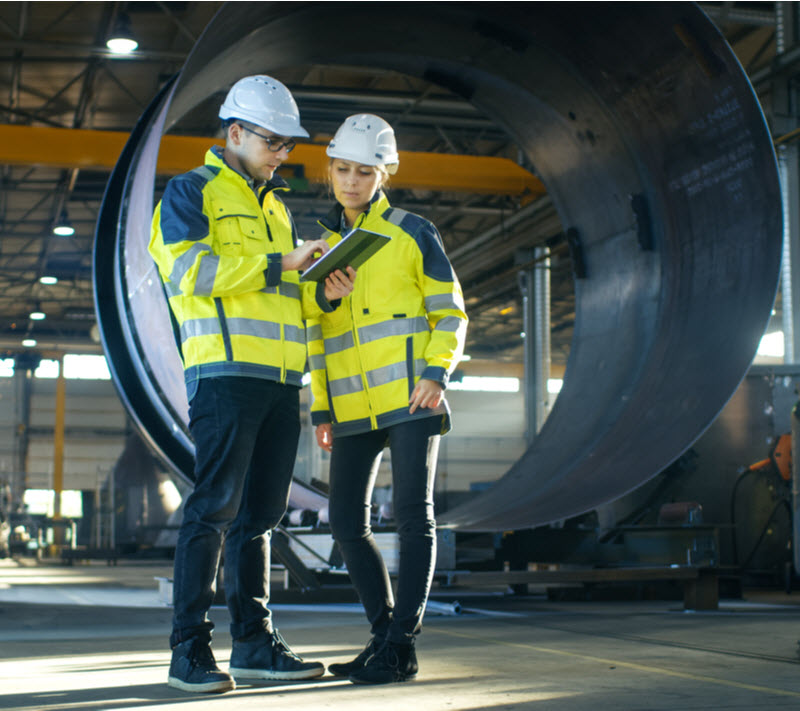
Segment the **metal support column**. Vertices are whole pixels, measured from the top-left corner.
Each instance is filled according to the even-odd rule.
[[[539,247],[525,254],[533,256],[533,266],[519,272],[518,277],[522,298],[524,337],[524,385],[526,421],[526,441],[530,443],[542,427],[548,412],[548,383],[551,359],[550,348],[550,261],[548,248]],[[517,255],[519,260],[529,261],[521,252]]]
[[[796,141],[778,147],[777,153],[782,196],[784,223],[783,254],[781,272],[781,296],[785,351],[784,362],[788,364],[796,363],[800,357],[800,325],[796,322],[800,311],[800,150]],[[772,89],[773,103],[773,130],[779,135],[786,135],[800,126],[800,98],[793,78],[783,74],[774,80]],[[798,10],[795,3],[779,2],[776,6],[776,40],[778,56],[798,46]]]
[[[11,510],[21,510],[25,491],[27,487],[27,465],[33,376],[33,372],[38,365],[40,358],[34,354],[19,354],[15,359],[14,371],[15,391],[15,413],[14,460],[10,494],[11,502]]]
[[[54,498],[54,519],[58,521],[61,517],[61,500],[64,487],[64,442],[65,420],[66,385],[64,373],[64,358],[61,354],[57,359],[59,371],[56,386],[55,413],[54,438],[53,482]],[[63,535],[64,529],[58,526],[55,533]],[[64,540],[56,540],[56,544],[62,544]]]
[[[533,275],[533,290],[535,302],[534,312],[536,317],[535,324],[536,336],[535,367],[540,376],[538,380],[540,386],[537,390],[537,434],[549,413],[549,394],[548,385],[551,368],[551,317],[550,250],[546,247],[537,247],[534,251],[536,262]]]
[[[784,362],[788,364],[797,363],[800,356],[800,325],[796,322],[800,311],[800,153],[795,140],[778,146],[777,154],[783,213],[783,249],[781,269],[781,289],[782,321],[784,332]],[[773,130],[778,136],[786,135],[800,126],[800,98],[793,76],[779,73],[772,83],[773,109]],[[776,22],[776,58],[798,46],[798,13],[796,3],[779,1],[775,4]],[[795,573],[800,572],[800,517],[798,511],[800,504],[800,476],[797,464],[793,461],[792,495],[793,499],[793,562]],[[798,429],[797,418],[798,413],[795,407],[792,418],[792,456],[797,456]]]

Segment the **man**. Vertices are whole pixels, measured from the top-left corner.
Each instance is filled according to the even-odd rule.
[[[306,137],[293,96],[283,84],[267,76],[251,76],[234,83],[219,111],[227,137],[224,149],[214,146],[207,152],[204,166],[170,180],[154,215],[149,248],[162,277],[179,338],[190,407],[190,431],[196,446],[195,487],[186,502],[175,554],[172,653],[168,684],[191,692],[222,692],[235,688],[235,679],[305,679],[323,675],[324,665],[297,657],[273,626],[269,609],[270,535],[286,510],[299,433],[299,389],[306,360],[303,316],[334,309],[330,302],[351,293],[353,272],[333,274],[324,284],[299,284],[298,272],[327,250],[325,241],[310,241],[299,246],[291,216],[278,194],[288,188],[274,173],[294,147],[294,137]],[[208,619],[224,536],[224,588],[231,617],[232,652],[229,674],[218,669],[210,646],[213,623]]]

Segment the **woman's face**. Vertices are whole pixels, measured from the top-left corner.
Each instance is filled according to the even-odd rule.
[[[336,200],[347,210],[365,211],[371,200],[383,182],[383,174],[374,166],[370,166],[343,159],[334,158],[329,165],[330,178]]]

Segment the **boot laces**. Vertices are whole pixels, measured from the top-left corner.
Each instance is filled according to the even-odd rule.
[[[277,652],[284,655],[289,656],[299,661],[302,661],[300,657],[290,649],[287,643],[277,629],[274,629],[272,633],[273,645],[273,649]]]
[[[398,669],[400,665],[399,657],[395,648],[390,642],[386,641],[374,654],[371,660],[375,665],[392,670]]]
[[[209,645],[198,640],[192,646],[190,657],[190,662],[192,669],[197,668],[203,670],[212,670],[216,669],[216,662],[211,649]]]

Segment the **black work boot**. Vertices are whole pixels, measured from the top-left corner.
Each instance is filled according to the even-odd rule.
[[[231,676],[217,667],[209,642],[196,637],[193,637],[175,646],[173,650],[168,679],[169,686],[188,692],[203,693],[220,693],[235,689],[235,682]]]
[[[348,662],[329,664],[328,671],[335,676],[342,677],[348,677],[354,672],[363,668],[369,658],[383,645],[383,640],[373,636],[367,644],[364,650],[352,660]]]
[[[418,671],[418,666],[413,642],[406,644],[395,643],[387,640],[374,655],[369,658],[362,669],[352,672],[349,677],[350,681],[357,684],[383,684],[404,681],[414,677]]]
[[[243,639],[233,641],[229,672],[237,679],[286,680],[298,680],[318,677],[324,674],[325,668],[321,662],[307,662],[293,652],[276,629],[272,633],[260,632]]]

